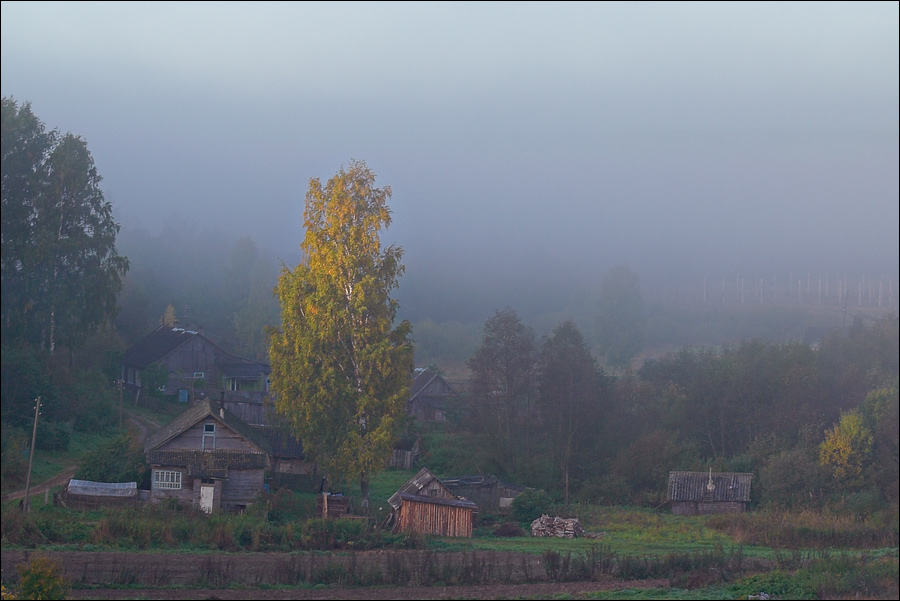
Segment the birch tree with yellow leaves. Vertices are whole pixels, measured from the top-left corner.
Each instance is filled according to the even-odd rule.
[[[370,476],[384,467],[403,426],[413,365],[413,350],[409,338],[411,327],[407,320],[395,325],[398,303],[391,296],[404,269],[400,261],[404,250],[398,246],[383,247],[379,236],[392,222],[387,202],[391,195],[391,187],[375,188],[375,174],[361,161],[351,161],[348,170],[342,169],[323,186],[317,177],[310,180],[304,214],[305,237],[301,245],[303,259],[292,271],[284,267],[275,291],[281,306],[282,326],[272,332],[270,348],[271,374],[276,409],[302,441],[306,455],[330,473],[359,480],[363,511],[368,512]]]

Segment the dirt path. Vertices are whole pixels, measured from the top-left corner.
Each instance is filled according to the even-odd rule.
[[[64,472],[44,482],[36,484],[30,487],[29,496],[34,495],[43,494],[48,490],[54,487],[66,484],[73,477],[77,470],[78,466],[74,465],[66,468]],[[10,493],[2,497],[3,502],[10,500],[20,499],[25,497],[25,490],[21,490]]]
[[[147,418],[128,412],[127,417],[129,430],[133,437],[141,443],[153,432],[160,427],[157,423]],[[70,481],[74,476],[78,469],[79,465],[70,465],[63,472],[44,482],[33,485],[29,491],[29,496],[43,494],[54,487],[64,485]],[[25,490],[12,492],[2,496],[2,501],[21,499],[25,497]]]

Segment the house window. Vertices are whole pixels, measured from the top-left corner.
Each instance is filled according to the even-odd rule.
[[[201,371],[195,371],[193,374],[193,378],[196,379],[204,379],[205,377],[205,372]]]
[[[204,426],[202,440],[202,450],[211,450],[215,449],[215,443],[216,427],[215,423],[205,423]]]
[[[237,378],[232,378],[230,381],[230,390],[235,391],[239,391],[240,387],[239,382]]]
[[[155,470],[154,473],[153,484],[154,488],[161,489],[182,489],[182,473],[178,471],[164,470]]]

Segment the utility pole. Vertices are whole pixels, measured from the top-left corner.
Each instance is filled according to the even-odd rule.
[[[119,428],[121,434],[123,425],[123,379],[119,378],[118,382],[119,402]]]
[[[35,447],[38,419],[40,408],[41,397],[39,395],[35,400],[35,414],[34,419],[33,432],[29,456],[28,473],[27,471],[25,494],[23,505],[23,510],[26,514],[30,508],[30,483],[32,471]]]

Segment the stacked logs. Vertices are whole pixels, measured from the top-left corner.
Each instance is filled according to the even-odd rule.
[[[569,518],[551,517],[543,514],[540,518],[534,520],[531,525],[532,536],[574,538],[579,537],[584,535],[584,530],[577,518]]]

